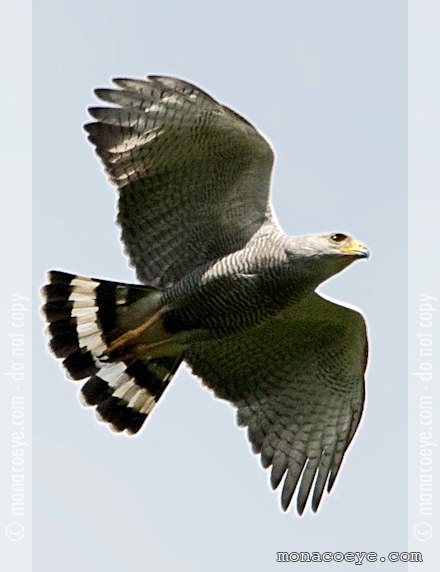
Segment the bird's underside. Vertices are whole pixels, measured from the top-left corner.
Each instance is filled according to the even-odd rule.
[[[264,138],[250,123],[196,87],[175,78],[151,76],[146,80],[114,79],[117,88],[95,90],[98,98],[111,105],[89,109],[95,121],[84,126],[109,176],[119,190],[118,218],[126,251],[141,283],[129,285],[54,271],[49,274],[49,283],[43,290],[51,347],[73,379],[89,378],[80,391],[84,404],[96,407],[98,417],[117,431],[137,433],[184,360],[216,395],[237,407],[238,425],[247,427],[254,452],[260,454],[263,467],[271,467],[271,484],[275,488],[283,481],[281,503],[286,511],[295,493],[298,514],[302,514],[309,498],[312,510],[317,511],[325,486],[330,492],[346,451],[360,421],[364,400],[364,374],[367,358],[366,322],[358,312],[324,299],[314,291],[317,285],[349,264],[357,256],[365,256],[365,249],[345,235],[320,235],[294,240],[284,236],[272,216],[269,199],[273,152]]]

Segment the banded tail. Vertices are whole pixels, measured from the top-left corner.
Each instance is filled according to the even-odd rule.
[[[41,290],[46,302],[42,309],[48,322],[48,334],[50,338],[50,348],[58,358],[63,358],[63,364],[72,380],[79,380],[90,377],[81,390],[81,400],[84,405],[95,406],[98,419],[109,423],[112,430],[119,432],[126,430],[129,434],[137,433],[171,380],[182,360],[182,355],[177,353],[158,357],[135,349],[148,347],[137,343],[146,327],[152,340],[160,340],[164,333],[159,320],[160,304],[160,290],[140,285],[132,285],[88,278],[57,271],[48,273],[49,283]]]

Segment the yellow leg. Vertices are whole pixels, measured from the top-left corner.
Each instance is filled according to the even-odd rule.
[[[179,355],[185,348],[185,344],[181,342],[177,342],[173,337],[168,338],[158,342],[148,343],[137,343],[126,348],[123,354],[124,359],[129,358],[133,359],[136,357],[140,357],[148,355],[150,357],[159,357],[167,355]]]
[[[160,310],[159,310],[145,322],[136,328],[128,331],[123,334],[111,342],[107,349],[105,353],[108,354],[120,349],[127,345],[134,345],[136,338],[157,322],[160,317]]]

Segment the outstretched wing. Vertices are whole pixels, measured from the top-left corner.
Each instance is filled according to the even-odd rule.
[[[281,499],[282,509],[287,510],[296,489],[298,514],[302,514],[314,482],[311,504],[313,511],[317,511],[326,484],[329,493],[332,488],[345,453],[360,421],[364,402],[364,374],[367,358],[367,342],[365,321],[358,312],[329,301],[314,293],[299,306],[289,308],[263,325],[238,335],[190,348],[185,356],[193,370],[219,397],[231,401],[238,409],[238,425],[248,426],[248,435],[255,453],[261,453],[261,460],[264,467],[272,465],[271,482],[275,489],[284,477]]]
[[[121,89],[96,89],[98,99],[111,103],[112,107],[92,107],[88,111],[97,121],[85,126],[111,180],[120,190],[118,220],[122,228],[122,238],[131,262],[135,266],[139,280],[158,286],[165,286],[178,280],[195,267],[243,247],[264,222],[271,219],[268,203],[273,153],[268,143],[250,123],[231,110],[221,105],[200,89],[184,81],[169,77],[149,76],[147,81],[132,79],[116,79],[112,81]]]

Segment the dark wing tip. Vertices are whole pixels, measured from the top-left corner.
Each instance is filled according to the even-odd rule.
[[[143,83],[145,84],[149,82],[145,79],[136,78],[122,77],[116,77],[111,80],[115,85],[124,87],[129,83],[134,82],[139,83]]]
[[[154,81],[159,81],[163,79],[170,79],[172,80],[179,79],[172,76],[169,76],[161,74],[149,74],[145,77],[147,77],[147,80]]]
[[[297,512],[299,516],[302,516],[304,512],[307,500],[306,498],[304,501],[300,502],[297,499]]]
[[[333,470],[331,471],[327,486],[327,492],[330,493],[335,483],[337,475],[338,475],[340,464],[339,467],[335,470]]]
[[[114,90],[110,88],[95,88],[93,91],[94,95],[99,99],[105,101],[109,100],[108,99],[109,94],[113,93],[117,90]]]
[[[317,497],[314,493],[312,500],[311,508],[312,508],[313,513],[317,513],[319,507],[322,499],[322,493]]]
[[[89,134],[90,134],[93,132],[94,128],[93,126],[97,124],[94,122],[88,122],[83,125],[83,129]]]
[[[287,456],[283,453],[281,451],[277,450],[274,455],[272,466],[271,476],[270,480],[273,491],[278,487],[287,469],[288,465],[288,461]]]
[[[302,516],[307,505],[308,499],[309,499],[310,489],[305,491],[301,490],[303,486],[301,482],[297,498],[296,507],[297,512],[299,516]]]
[[[97,120],[101,119],[102,115],[102,110],[105,108],[97,106],[92,106],[87,109],[90,116]]]

